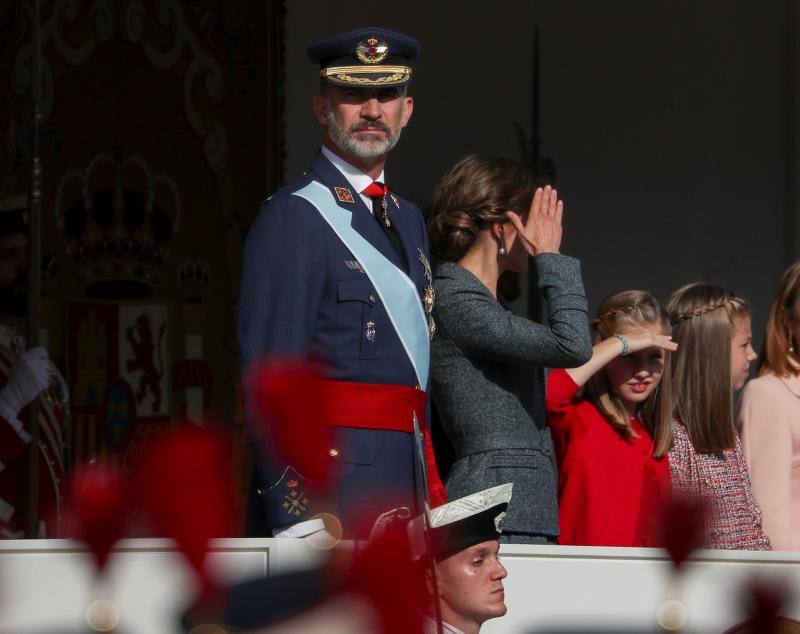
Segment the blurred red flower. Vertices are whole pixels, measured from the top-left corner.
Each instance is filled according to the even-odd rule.
[[[375,531],[366,548],[358,554],[345,584],[345,588],[363,596],[375,608],[382,634],[402,634],[422,631],[422,613],[426,610],[429,597],[426,597],[426,562],[413,559],[407,528],[409,519],[404,514],[396,513],[394,518]]]
[[[317,489],[325,490],[330,482],[332,462],[326,453],[331,445],[331,431],[328,424],[329,399],[326,394],[325,381],[307,361],[286,359],[265,362],[253,368],[246,378],[248,404],[254,415],[258,426],[256,433],[266,456],[279,458],[310,480]]]
[[[235,491],[233,476],[231,439],[222,429],[203,427],[188,423],[168,431],[150,443],[144,454],[134,479],[137,503],[152,519],[160,535],[174,539],[178,547],[200,578],[205,588],[211,586],[206,565],[206,556],[209,540],[232,535],[235,504]]]
[[[780,613],[788,604],[791,597],[787,583],[780,583],[763,579],[752,579],[746,583],[743,589],[743,601],[747,611],[747,618],[746,622],[752,632],[757,632],[761,634],[768,634],[777,633],[779,629],[778,617]]]
[[[694,551],[703,546],[707,513],[707,506],[702,500],[685,497],[675,497],[672,502],[666,514],[663,529],[663,544],[676,568],[680,568]]]
[[[127,507],[126,485],[118,471],[104,461],[82,465],[75,470],[70,480],[67,491],[65,518],[65,534],[86,543],[93,556],[99,574],[103,571],[114,543],[121,538],[124,531]]]

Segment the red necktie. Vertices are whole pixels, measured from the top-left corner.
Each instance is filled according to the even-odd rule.
[[[385,184],[378,181],[374,181],[367,187],[363,191],[363,193],[372,198],[380,198],[384,197],[388,193],[388,189]]]

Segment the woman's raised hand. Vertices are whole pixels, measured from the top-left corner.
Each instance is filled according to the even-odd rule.
[[[536,255],[542,253],[559,253],[563,229],[562,230],[563,201],[558,199],[557,191],[548,185],[543,189],[538,187],[534,194],[527,220],[524,225],[518,214],[512,211],[506,212],[506,216],[518,233],[523,245],[530,255]]]

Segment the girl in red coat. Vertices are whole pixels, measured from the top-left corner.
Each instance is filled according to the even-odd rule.
[[[560,544],[610,546],[660,546],[659,522],[670,499],[670,474],[667,455],[671,442],[671,413],[670,382],[660,380],[669,373],[669,356],[678,346],[671,341],[669,321],[665,312],[650,293],[634,290],[614,294],[603,301],[592,324],[593,355],[590,361],[579,368],[551,371],[548,380],[546,400],[549,424],[553,434],[559,466],[559,500]]]

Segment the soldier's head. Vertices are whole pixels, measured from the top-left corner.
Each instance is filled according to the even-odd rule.
[[[27,200],[25,196],[18,196],[0,201],[0,289],[9,287],[18,282],[27,269],[27,256],[28,240],[25,214],[27,207]]]
[[[358,167],[382,161],[399,140],[402,130],[409,122],[413,109],[413,100],[406,92],[413,71],[408,63],[419,55],[420,45],[413,38],[385,29],[371,27],[348,32],[323,40],[308,48],[308,58],[320,66],[320,93],[313,98],[314,114],[324,130],[324,142],[327,147]]]
[[[485,621],[505,615],[507,611],[503,582],[508,573],[499,558],[499,541],[502,521],[512,494],[513,484],[509,483],[482,491],[450,502],[431,511],[431,540],[436,566],[437,587],[435,593],[440,605],[442,620],[464,632],[477,631]]]
[[[27,196],[17,196],[0,201],[0,313],[16,315],[23,314],[25,310],[27,284],[28,254],[28,239],[25,215],[27,208]]]
[[[439,589],[439,596],[443,620],[468,632],[464,624],[469,623],[479,627],[487,620],[505,615],[507,611],[504,592],[503,580],[507,575],[507,571],[499,559],[499,540],[490,539],[468,547],[455,553],[437,562],[437,578]]]

